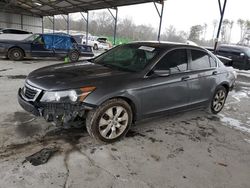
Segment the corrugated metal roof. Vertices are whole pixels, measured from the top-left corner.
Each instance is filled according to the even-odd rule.
[[[131,5],[152,2],[160,2],[163,0],[28,0],[30,1],[24,0],[0,0],[0,11],[4,12],[4,11],[8,12],[24,14],[29,14],[43,16],[49,16],[61,14],[66,14],[76,12],[83,12],[93,10],[108,8],[113,8],[121,6]]]

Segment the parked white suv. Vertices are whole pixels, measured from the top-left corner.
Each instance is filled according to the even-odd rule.
[[[94,50],[103,49],[103,50],[107,50],[111,48],[112,47],[111,43],[108,42],[107,38],[103,37],[90,36],[88,41],[88,45],[92,46]]]
[[[92,35],[88,36],[88,45],[93,47],[94,50],[103,49],[103,50],[107,50],[111,48],[112,46],[112,44],[107,40],[108,39],[104,37],[90,36]],[[74,39],[75,39],[77,43],[81,44],[85,44],[86,42],[86,35],[84,34],[76,34],[72,35]]]

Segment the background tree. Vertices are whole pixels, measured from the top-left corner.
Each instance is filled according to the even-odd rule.
[[[190,28],[190,33],[188,39],[194,42],[196,42],[200,41],[201,35],[203,32],[203,27],[200,25],[195,25]]]
[[[221,41],[224,43],[228,43],[228,33],[230,21],[228,19],[224,19],[222,23],[221,34]]]
[[[175,26],[171,25],[167,28],[166,29],[161,38],[163,38],[161,39],[165,41],[176,42],[186,42],[187,38],[187,33],[183,31],[176,32],[178,31],[173,27]]]
[[[212,22],[213,26],[213,34],[212,39],[215,39],[215,34],[218,23],[218,20],[213,20],[213,24]]]
[[[239,26],[241,30],[240,37],[240,41],[242,41],[243,37],[244,30],[245,22],[243,19],[239,19],[238,18],[237,23]]]
[[[232,19],[229,23],[229,30],[230,28],[229,33],[229,42],[231,42],[231,38],[232,30],[234,25],[234,21]]]
[[[204,37],[203,35],[203,40],[206,40],[207,29],[208,25],[205,23],[204,23],[203,27],[203,31]]]

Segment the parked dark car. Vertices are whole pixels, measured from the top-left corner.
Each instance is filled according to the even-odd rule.
[[[203,47],[205,48],[211,52],[216,55],[216,56],[223,64],[227,66],[231,66],[232,64],[232,59],[229,58],[224,56],[219,55],[214,52],[214,48],[212,47]]]
[[[216,54],[227,57],[231,59],[233,60],[227,64],[233,67],[239,69],[249,70],[250,68],[250,48],[245,46],[231,45],[221,45],[217,48],[216,53]]]
[[[12,40],[0,40],[0,54],[7,57],[12,60],[17,61],[21,60],[25,57],[68,57],[73,62],[78,61],[80,56],[90,57],[94,57],[93,51],[91,46],[77,44],[74,39],[70,36],[65,34],[34,34],[29,37],[25,39],[20,41]]]
[[[88,132],[92,136],[97,140],[105,142],[112,142],[118,140],[126,134],[133,122],[159,114],[183,111],[190,109],[202,108],[206,108],[214,114],[219,113],[223,108],[228,92],[233,88],[236,77],[235,73],[231,67],[225,67],[217,57],[208,51],[199,47],[182,44],[145,42],[137,42],[118,46],[89,61],[85,61],[73,64],[61,64],[45,67],[31,72],[28,76],[24,87],[19,89],[18,96],[18,100],[21,106],[27,111],[37,116],[42,116],[48,121],[52,121],[60,125],[73,123],[77,120],[85,121]]]
[[[32,32],[21,30],[17,29],[5,28],[0,28],[0,34],[32,34]]]

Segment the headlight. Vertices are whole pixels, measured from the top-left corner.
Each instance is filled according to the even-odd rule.
[[[41,99],[41,102],[76,102],[78,101],[83,102],[86,97],[97,88],[93,87],[83,87],[83,88],[71,90],[61,91],[45,92]]]

